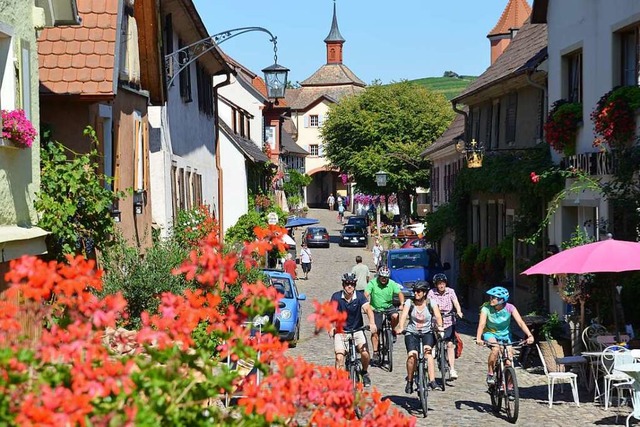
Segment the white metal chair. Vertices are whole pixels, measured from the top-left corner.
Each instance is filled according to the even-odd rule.
[[[604,388],[605,410],[608,409],[613,384],[617,392],[619,402],[621,394],[624,390],[631,390],[633,381],[628,375],[616,369],[616,367],[625,364],[631,364],[635,362],[634,356],[625,349],[618,346],[609,346],[603,350],[603,354],[601,360],[602,366],[605,373],[604,378]]]
[[[545,359],[539,345],[536,344],[537,349],[547,378],[549,407],[552,407],[553,400],[554,387],[557,381],[560,385],[563,382],[568,380],[571,386],[573,398],[577,406],[580,406],[579,401],[577,383],[577,374],[572,372],[549,372]]]

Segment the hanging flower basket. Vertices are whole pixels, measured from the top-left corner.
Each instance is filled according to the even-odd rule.
[[[37,134],[32,124],[26,117],[24,110],[1,110],[2,122],[2,134],[0,140],[3,140],[0,146],[15,148],[27,148],[31,147]]]
[[[640,88],[636,86],[622,86],[613,89],[602,96],[591,114],[591,118],[594,124],[594,129],[596,136],[593,146],[602,148],[602,144],[606,144],[611,148],[621,148],[626,146],[635,138],[636,122],[636,112],[640,107]]]
[[[545,122],[544,127],[547,143],[557,152],[568,156],[575,155],[576,151],[576,143],[577,131],[582,119],[582,104],[570,102],[563,99],[554,102]]]

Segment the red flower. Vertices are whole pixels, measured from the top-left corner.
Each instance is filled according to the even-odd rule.
[[[531,172],[530,177],[532,182],[534,183],[538,183],[540,180],[540,176],[535,173],[536,172]]]

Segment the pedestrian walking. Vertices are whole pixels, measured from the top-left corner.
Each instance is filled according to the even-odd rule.
[[[368,266],[362,263],[362,257],[359,255],[355,257],[356,265],[352,267],[351,273],[355,275],[357,280],[356,285],[356,291],[365,291],[366,286],[370,279],[370,274],[369,276],[370,271]]]
[[[338,222],[343,223],[344,217],[345,208],[343,204],[341,203],[339,203],[338,208]]]
[[[335,200],[335,198],[333,194],[331,193],[327,200],[328,206],[329,206],[329,210],[332,211],[334,210]]]
[[[304,273],[304,279],[308,281],[308,274],[311,270],[312,258],[310,249],[307,246],[306,242],[303,242],[301,251],[300,255],[300,259],[303,273]]]
[[[283,269],[285,272],[290,274],[295,281],[297,278],[297,265],[291,253],[286,254],[286,259],[283,265]]]
[[[380,244],[380,240],[376,237],[375,242],[375,243],[372,249],[374,267],[376,270],[379,268],[381,260],[382,253],[384,249],[382,245]]]

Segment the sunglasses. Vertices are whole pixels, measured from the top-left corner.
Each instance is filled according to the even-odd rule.
[[[356,285],[351,283],[350,283],[343,284],[343,287],[349,287],[347,286],[355,287]]]
[[[489,296],[489,300],[494,300],[492,299],[499,300],[499,298],[495,296]]]

